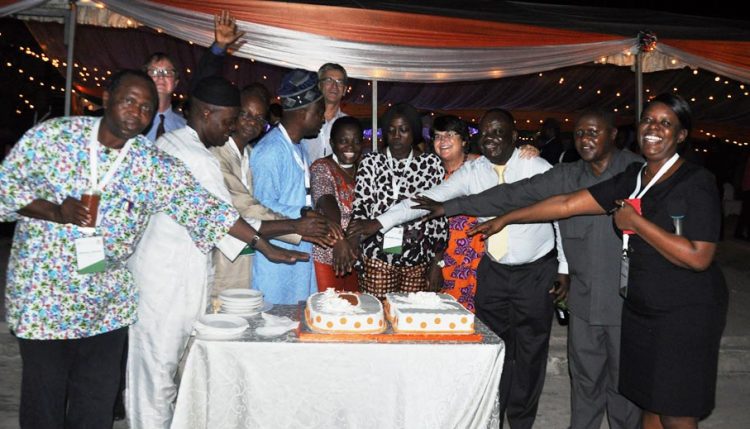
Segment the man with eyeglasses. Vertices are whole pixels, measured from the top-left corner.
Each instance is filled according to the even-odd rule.
[[[303,149],[306,153],[308,159],[311,163],[318,159],[331,155],[333,152],[330,143],[330,133],[332,126],[336,119],[347,115],[341,111],[340,106],[342,98],[346,94],[348,77],[346,71],[341,65],[333,63],[325,63],[318,71],[319,86],[324,96],[325,110],[324,116],[325,120],[323,126],[317,136],[305,136],[301,143]]]
[[[158,99],[158,109],[150,127],[144,134],[150,141],[155,141],[165,133],[182,128],[186,125],[186,120],[181,111],[176,111],[172,105],[172,96],[180,81],[180,74],[176,61],[166,53],[162,52],[156,52],[149,56],[142,68],[152,79],[157,87]],[[235,20],[228,11],[223,11],[214,17],[215,29],[215,39],[208,52],[202,57],[194,75],[192,79],[191,88],[205,77],[219,75],[227,48],[238,40],[245,33],[238,31]]]
[[[475,298],[476,316],[505,341],[506,353],[499,389],[500,419],[506,414],[512,429],[530,429],[533,425],[544,381],[553,312],[551,289],[555,280],[564,281],[568,266],[554,224],[546,222],[511,226],[487,239],[486,251],[477,268],[477,288]],[[467,162],[442,183],[412,199],[421,203],[415,206],[412,200],[402,201],[377,218],[375,223],[385,231],[404,222],[429,214],[430,218],[443,216],[438,211],[447,211],[448,204],[467,195],[475,195],[500,183],[514,183],[545,172],[552,167],[541,157],[525,158],[516,146],[518,136],[511,113],[502,109],[491,109],[484,114],[479,124],[480,134],[479,142],[483,156]],[[477,215],[469,210],[453,210],[447,216],[460,214]],[[348,233],[357,232],[350,224]],[[429,209],[432,213],[427,213],[419,208]]]
[[[621,314],[623,301],[619,294],[621,238],[614,230],[611,217],[605,215],[595,216],[580,216],[558,221],[570,272],[570,291],[560,291],[561,297],[566,298],[570,314],[568,338],[569,367],[571,376],[571,429],[598,429],[606,411],[610,429],[639,428],[640,410],[618,392],[618,386]],[[615,143],[617,132],[613,114],[600,110],[590,110],[581,114],[575,125],[574,136],[575,146],[581,157],[580,161],[558,164],[545,173],[519,182],[496,186],[482,193],[445,202],[442,206],[445,216],[460,213],[482,216],[500,215],[517,208],[527,206],[553,195],[575,191],[607,180],[623,171],[633,162],[643,162],[642,158],[628,151],[618,149]]]
[[[182,114],[174,109],[172,105],[172,95],[179,82],[179,73],[174,62],[168,54],[161,52],[157,52],[150,56],[143,67],[145,72],[149,75],[156,85],[159,102],[157,112],[151,126],[145,134],[149,140],[154,141],[166,132],[172,131],[186,126],[186,120]]]

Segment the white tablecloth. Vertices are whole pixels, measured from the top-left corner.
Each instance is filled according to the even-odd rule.
[[[498,407],[497,396],[505,349],[501,341],[478,321],[478,331],[485,335],[483,343],[300,343],[293,333],[268,341],[251,334],[240,341],[195,341],[189,354],[181,382],[172,428],[267,428],[271,429],[294,428],[356,429],[373,428],[482,428],[498,426]],[[296,317],[296,306],[277,306],[272,313]],[[251,320],[252,328],[261,323],[260,317]]]

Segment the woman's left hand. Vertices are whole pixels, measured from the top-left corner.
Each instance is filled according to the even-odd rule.
[[[614,218],[616,226],[621,230],[631,230],[635,231],[635,224],[641,216],[631,204],[624,200],[618,200],[614,202],[621,207],[615,211]]]
[[[535,158],[539,156],[541,152],[538,148],[530,144],[526,144],[519,147],[519,157],[522,159],[528,159]]]
[[[428,291],[439,292],[443,287],[444,280],[442,271],[442,267],[439,266],[437,262],[442,260],[442,254],[434,258],[430,265],[428,269],[427,275]]]

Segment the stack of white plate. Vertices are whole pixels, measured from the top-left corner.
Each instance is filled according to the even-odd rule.
[[[219,293],[220,313],[236,315],[245,317],[254,315],[264,311],[267,311],[273,306],[269,303],[264,303],[262,291],[250,289],[228,289]]]
[[[194,325],[197,338],[207,340],[227,340],[239,338],[249,328],[249,324],[247,320],[239,316],[227,314],[207,314],[202,316]]]

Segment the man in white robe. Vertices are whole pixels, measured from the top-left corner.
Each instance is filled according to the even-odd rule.
[[[210,253],[204,253],[196,247],[187,230],[162,212],[153,216],[128,264],[139,290],[138,320],[130,329],[126,395],[126,407],[130,429],[147,429],[170,428],[177,391],[175,377],[179,361],[184,353],[194,322],[206,311],[208,290],[213,272]],[[218,161],[207,148],[225,143],[239,110],[240,98],[238,89],[223,78],[209,77],[198,83],[191,97],[191,110],[186,127],[163,135],[157,142],[158,147],[183,162],[203,187],[222,200],[231,204],[231,198],[225,185]],[[271,236],[292,232],[290,226],[261,224],[258,220],[249,218],[245,220],[263,235]],[[231,261],[238,256],[246,244],[236,239],[225,239],[217,246]]]

